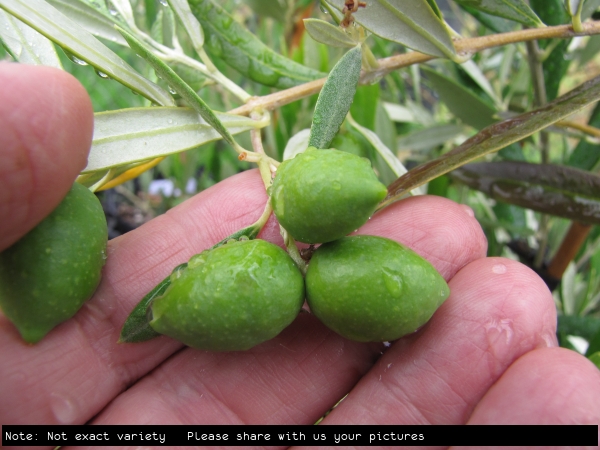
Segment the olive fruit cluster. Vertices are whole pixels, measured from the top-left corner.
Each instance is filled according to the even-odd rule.
[[[324,324],[344,337],[362,342],[394,340],[421,327],[449,295],[448,285],[431,264],[409,249],[394,241],[376,236],[345,236],[365,223],[386,194],[386,187],[378,181],[367,159],[333,149],[323,150],[311,149],[281,164],[273,182],[271,199],[274,212],[280,223],[294,238],[307,243],[323,243],[313,254],[305,278],[285,250],[260,239],[234,241],[203,252],[191,258],[185,268],[173,272],[168,288],[150,306],[149,325],[156,332],[170,336],[192,347],[216,351],[246,350],[277,335],[295,319],[306,297],[312,311]]]
[[[0,306],[7,317],[17,328],[25,341],[31,343],[38,342],[55,326],[72,317],[92,295],[100,282],[102,268],[106,258],[107,230],[106,220],[101,204],[91,191],[75,182],[71,189],[55,210],[21,239],[0,254]]]
[[[273,183],[272,202],[274,212],[280,223],[294,238],[307,243],[323,243],[312,256],[306,276],[307,301],[313,313],[327,326],[346,338],[365,342],[394,340],[421,327],[449,295],[449,289],[445,281],[431,264],[409,249],[394,241],[376,236],[345,236],[365,223],[388,191],[377,179],[367,159],[334,149],[318,150],[310,147],[307,151],[281,164]]]

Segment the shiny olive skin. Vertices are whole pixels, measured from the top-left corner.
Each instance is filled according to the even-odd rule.
[[[349,339],[362,342],[379,342],[395,340],[416,330],[427,322],[449,295],[449,288],[445,281],[432,265],[413,251],[393,240],[374,236],[359,235],[346,237],[320,246],[312,256],[306,276],[307,301],[311,310],[326,326]]]
[[[156,331],[176,339],[191,347],[214,351],[236,351],[246,350],[276,336],[295,319],[303,304],[305,293],[302,274],[287,253],[277,246],[263,240],[257,239],[229,243],[201,253],[191,258],[187,267],[173,274],[171,278],[171,284],[162,296],[158,297],[152,304],[150,326]]]
[[[387,195],[387,189],[376,177],[369,160],[352,154],[334,149],[320,150],[310,148],[292,159],[284,161],[278,168],[271,190],[271,199],[273,210],[279,222],[296,240],[307,243],[323,243],[338,239],[361,227],[374,212],[378,204]]]
[[[106,260],[107,226],[102,206],[96,196],[84,186],[75,182],[70,191],[54,211],[21,239],[0,254],[0,307],[11,322],[15,325],[26,342],[36,343],[57,325],[72,317],[92,295],[100,282],[102,268]]]

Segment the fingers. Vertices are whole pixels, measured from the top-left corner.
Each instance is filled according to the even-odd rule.
[[[488,258],[475,261],[462,268],[450,282],[451,295],[435,314],[430,322],[419,332],[396,342],[333,412],[325,418],[324,423],[333,424],[367,423],[372,424],[464,424],[480,400],[508,367],[521,356],[536,348],[556,345],[555,338],[556,315],[552,296],[539,277],[521,264],[502,258]]]
[[[600,371],[586,358],[572,351],[560,348],[545,349],[541,348],[524,355],[513,363],[503,375],[491,388],[478,404],[468,422],[474,424],[585,424],[596,425],[600,423]]]
[[[0,63],[0,145],[2,161],[0,165],[0,217],[12,219],[0,221],[0,251],[9,246],[31,229],[53,210],[67,193],[76,177],[85,166],[91,142],[93,125],[93,113],[90,99],[84,89],[75,78],[63,71],[47,67],[8,63]]]
[[[11,422],[24,421],[31,423],[82,423],[94,416],[116,396],[182,346],[169,338],[161,337],[143,344],[116,344],[120,329],[135,304],[176,266],[230,234],[254,222],[262,213],[267,198],[258,171],[249,171],[230,178],[138,229],[110,242],[103,280],[96,294],[73,319],[57,327],[42,342],[32,347],[25,346],[7,324],[1,328],[0,351],[6,356],[0,369],[0,376],[10,381],[0,386],[0,393],[11,414]],[[169,360],[138,387],[130,388],[116,405],[136,417],[140,410],[136,398],[145,397],[144,415],[153,411],[164,416],[164,424],[183,420],[177,411],[196,408],[179,398],[175,411],[160,404],[157,392],[144,388],[172,378],[172,392],[189,391],[185,386],[198,387],[197,395],[209,395],[193,382],[201,365],[215,376],[211,389],[224,393],[221,399],[223,414],[232,414],[241,407],[240,398],[245,394],[243,407],[263,411],[256,421],[268,421],[270,416],[283,420],[286,413],[303,423],[321,415],[352,387],[379,354],[379,346],[348,343],[327,330],[311,316],[302,317],[277,340],[257,347],[246,354],[214,354],[188,350]],[[398,219],[398,231],[387,222],[381,229],[369,224],[370,233],[387,233],[420,251],[427,247],[414,228],[428,228],[429,237],[447,244],[428,257],[439,262],[457,260],[463,265],[485,254],[485,239],[475,220],[462,207],[444,199],[423,198],[428,207],[422,210],[418,201],[400,202],[389,209]],[[237,371],[245,372],[234,361],[256,360],[247,372],[262,386],[254,389],[254,402],[250,393],[231,390],[228,386],[238,383]],[[454,246],[455,227],[471,230],[476,243],[467,253],[460,238]],[[271,220],[262,234],[263,238],[281,241],[275,224]],[[449,217],[443,227],[436,222],[440,215]],[[294,373],[297,377],[294,383],[285,382]],[[213,406],[206,402],[208,412],[214,415]],[[287,403],[288,396],[302,403]],[[20,392],[30,392],[26,400]],[[116,414],[110,407],[105,414]],[[410,217],[414,225],[406,224]]]
[[[142,423],[314,423],[354,385],[380,355],[381,344],[361,344],[345,340],[327,329],[310,314],[301,314],[295,322],[275,339],[245,352],[218,354],[187,349],[174,356],[122,395],[95,419],[95,423],[114,423],[136,417]],[[450,242],[439,250],[449,253],[444,255],[431,251],[430,258],[439,262],[456,256],[456,260],[465,264],[485,253],[485,240],[477,223],[462,207],[444,199],[430,197],[421,199],[427,206],[421,209],[421,201],[412,201],[395,205],[389,211],[398,218],[398,226],[393,226],[391,221],[383,222],[381,228],[376,225],[378,219],[374,218],[368,229],[375,234],[387,234],[406,243],[414,242],[418,251],[420,240],[412,228],[428,226],[431,239]],[[453,245],[454,227],[471,230],[473,239],[477,244],[471,244],[471,252],[465,251],[462,240]],[[243,184],[235,192],[249,192],[249,186],[242,181],[258,174],[239,175],[235,181]],[[190,213],[189,222],[197,222],[195,216],[204,214],[197,207],[185,211]],[[269,225],[263,234],[263,238],[274,238],[275,229]],[[440,214],[449,218],[443,227],[435,223]],[[255,214],[259,215],[263,205],[256,203]],[[239,216],[243,210],[238,204],[234,209]],[[181,216],[181,211],[174,210],[173,215]],[[408,225],[408,218],[412,218],[413,225]],[[220,233],[226,235],[236,228]],[[232,200],[218,200],[223,204]]]
[[[190,256],[212,245],[229,234],[255,221],[262,213],[266,196],[260,177],[256,171],[231,178],[132,232],[109,242],[107,252],[108,256],[101,283],[93,298],[85,304],[75,317],[52,330],[44,339],[34,346],[24,344],[16,330],[3,316],[0,320],[0,352],[3,356],[3,363],[0,367],[0,397],[6,407],[0,408],[0,422],[62,424],[85,423],[119,393],[182,346],[173,340],[161,337],[147,343],[137,344],[117,344],[121,327],[134,305],[177,265],[188,260]]]

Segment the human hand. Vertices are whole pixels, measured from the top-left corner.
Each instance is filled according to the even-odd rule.
[[[414,197],[397,203],[374,216],[358,233],[385,236],[405,244],[427,258],[449,282],[452,294],[423,329],[392,344],[389,348],[377,343],[365,344],[345,340],[323,326],[312,314],[302,314],[276,338],[245,352],[214,353],[187,348],[165,336],[140,344],[116,344],[122,324],[136,303],[177,265],[260,217],[267,198],[258,172],[248,171],[225,180],[132,232],[110,241],[101,286],[74,318],[58,326],[36,345],[26,345],[6,318],[0,315],[0,405],[0,423],[9,424],[136,424],[313,424],[348,392],[346,399],[322,421],[329,424],[600,423],[600,372],[581,355],[556,347],[556,312],[552,296],[538,276],[520,263],[500,258],[486,258],[486,240],[470,209],[443,198],[428,196]],[[68,74],[47,68],[0,63],[0,216],[0,248],[5,248],[30,229],[56,206],[84,165],[91,138],[93,117],[89,99],[81,86]],[[259,237],[281,244],[278,226],[272,217]]]

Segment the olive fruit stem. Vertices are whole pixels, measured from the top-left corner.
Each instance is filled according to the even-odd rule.
[[[282,236],[288,253],[303,275],[306,275],[308,268],[307,264],[302,257],[298,248],[295,241],[291,235],[280,224],[280,232]]]

